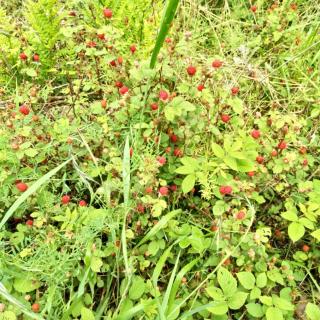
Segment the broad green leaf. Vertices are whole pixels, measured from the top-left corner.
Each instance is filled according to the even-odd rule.
[[[259,298],[261,295],[261,290],[257,287],[255,287],[251,290],[250,295],[250,300],[254,300]]]
[[[224,301],[220,301],[218,302],[214,302],[214,306],[207,308],[208,311],[215,315],[222,315],[226,314],[228,310],[228,306],[226,302]]]
[[[250,272],[240,272],[236,274],[238,275],[237,276],[239,281],[244,288],[248,290],[253,289],[255,284],[255,279],[254,275]]]
[[[178,168],[175,171],[176,173],[185,175],[192,174],[195,172],[195,169],[191,167],[187,166],[182,166]]]
[[[256,283],[257,287],[262,288],[264,288],[267,284],[267,277],[265,273],[259,273],[256,277]]]
[[[315,230],[315,231],[311,233],[311,237],[312,236],[317,239],[318,242],[320,242],[320,229],[319,229]]]
[[[0,313],[0,320],[15,320],[17,319],[16,314],[12,311],[8,310],[3,312],[2,310]]]
[[[223,158],[225,154],[223,148],[219,145],[215,143],[212,143],[212,150],[216,157],[221,158]]]
[[[250,303],[246,305],[247,310],[250,315],[254,317],[259,318],[263,317],[264,314],[263,309],[261,305],[257,303]]]
[[[269,307],[266,312],[266,319],[269,320],[283,320],[283,315],[280,309],[273,307]]]
[[[253,171],[255,166],[253,161],[246,159],[247,160],[237,159],[236,160],[238,171],[242,172],[246,172]]]
[[[93,312],[89,309],[85,307],[82,307],[81,310],[81,320],[95,320],[95,316]]]
[[[242,114],[244,110],[243,102],[240,98],[236,97],[234,97],[227,100],[227,104],[231,106],[234,112],[238,114]]]
[[[41,283],[37,280],[25,278],[15,278],[13,284],[14,288],[17,292],[24,293],[30,292],[35,290],[39,288],[41,285]]]
[[[271,269],[273,270],[267,271],[267,277],[271,280],[282,285],[284,285],[284,282],[283,277],[280,272],[276,269]]]
[[[236,159],[232,157],[228,156],[226,156],[223,160],[226,165],[228,166],[232,169],[236,171],[238,171],[238,168]]]
[[[226,269],[222,267],[218,270],[218,272],[217,279],[220,286],[223,291],[225,296],[228,297],[232,296],[237,290],[237,282],[236,280],[230,272]]]
[[[237,291],[236,293],[229,298],[228,298],[227,302],[230,309],[234,310],[238,310],[239,309],[244,305],[248,295],[248,293]]]
[[[292,303],[291,303],[287,300],[279,297],[275,295],[272,296],[274,306],[282,310],[293,311],[294,309],[294,307]]]
[[[292,211],[287,211],[282,213],[281,212],[281,216],[285,219],[291,221],[296,221],[298,220],[298,216],[297,216],[296,212]]]
[[[319,320],[320,318],[320,307],[315,304],[309,302],[306,307],[305,312],[309,320]]]
[[[132,282],[131,286],[129,290],[129,298],[132,300],[136,300],[138,299],[144,294],[146,285],[143,278],[139,276],[134,276]]]
[[[213,286],[209,286],[211,287],[207,287],[206,290],[207,294],[216,301],[224,301],[224,295],[221,289]]]
[[[262,303],[265,305],[270,306],[272,306],[272,298],[268,296],[260,296],[259,299],[261,302]]]
[[[187,175],[182,182],[182,186],[181,184],[182,190],[185,194],[186,193],[190,192],[193,188],[195,184],[196,178],[194,174],[189,174],[191,175]]]
[[[288,234],[290,238],[293,242],[295,242],[302,238],[305,232],[305,229],[303,225],[298,222],[291,222],[288,228]]]
[[[97,273],[101,271],[100,270],[103,264],[102,259],[99,257],[94,256],[91,258],[90,267],[92,271]]]

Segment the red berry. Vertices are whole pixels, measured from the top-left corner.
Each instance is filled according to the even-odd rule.
[[[210,227],[210,230],[214,232],[218,231],[219,228],[217,227],[219,226],[213,225]]]
[[[90,41],[87,43],[87,47],[92,48],[96,47],[97,43],[96,45],[96,42],[92,41]]]
[[[277,147],[279,148],[277,149],[283,150],[287,148],[287,143],[285,141],[281,141],[281,143],[280,141]]]
[[[23,52],[22,53],[21,52],[19,56],[21,60],[26,60],[27,59],[27,55]]]
[[[247,173],[249,177],[253,177],[255,174],[255,172],[254,171],[250,171]]]
[[[173,134],[171,134],[170,137],[171,142],[175,143],[179,140],[178,139],[177,135]]]
[[[173,152],[174,156],[178,157],[182,157],[183,155],[183,151],[178,148],[175,148]]]
[[[166,158],[162,156],[158,156],[157,159],[158,162],[161,166],[165,164],[166,162]]]
[[[232,187],[230,186],[221,186],[219,189],[220,194],[223,195],[227,195],[232,193]]]
[[[125,86],[124,86],[119,89],[119,93],[122,95],[126,95],[124,94],[128,93],[129,89]]]
[[[152,103],[150,106],[153,111],[156,111],[158,108],[158,104],[156,103]]]
[[[32,304],[31,308],[33,312],[38,313],[40,310],[40,305],[37,303],[33,303],[35,304]]]
[[[24,104],[22,105],[21,105],[19,109],[20,113],[25,114],[23,115],[28,115],[30,113],[30,109]]]
[[[104,100],[101,100],[101,107],[105,109],[107,105],[107,103],[106,99],[102,99]]]
[[[131,146],[129,150],[130,158],[132,158],[133,154],[133,149]]]
[[[255,129],[253,131],[252,129],[251,135],[254,139],[258,139],[261,135],[260,131]]]
[[[33,57],[33,61],[35,62],[39,62],[40,60],[40,58],[38,54],[34,54]]]
[[[160,195],[165,196],[167,196],[169,192],[169,191],[168,187],[164,186],[162,187],[160,187],[159,190]]]
[[[196,71],[196,67],[192,66],[188,66],[190,67],[187,67],[187,71],[188,75],[193,76],[194,76],[197,70]]]
[[[26,184],[22,182],[18,182],[17,184],[16,182],[16,188],[21,192],[25,192],[28,188],[27,184]]]
[[[103,11],[104,17],[109,19],[112,18],[113,12],[112,14],[112,10],[108,8],[104,8]]]
[[[34,226],[33,225],[33,220],[30,219],[26,221],[26,225],[30,227]]]
[[[199,84],[197,88],[198,90],[198,91],[202,92],[204,90],[205,86],[203,84]]]
[[[250,8],[250,9],[254,14],[257,10],[257,6],[256,5],[252,5]]]
[[[113,60],[111,62],[110,60],[110,65],[114,67],[116,66],[116,62],[117,61]]]
[[[123,58],[121,56],[117,58],[118,63],[121,65],[123,62]]]
[[[300,154],[306,154],[307,152],[307,148],[303,146],[303,147],[300,148],[299,151]]]
[[[149,194],[153,192],[153,191],[152,187],[147,187],[145,190],[146,193]]]
[[[308,160],[306,159],[304,159],[302,163],[304,165],[302,166],[307,166],[308,164]]]
[[[115,84],[116,87],[121,88],[123,87],[123,83],[120,81],[116,81]]]
[[[165,41],[167,43],[171,43],[172,41],[172,39],[170,38],[166,38]]]
[[[310,247],[308,245],[304,244],[302,248],[302,249],[304,252],[308,252],[310,249]]]
[[[274,233],[275,237],[277,238],[281,238],[282,234],[280,230],[278,229],[276,229]]]
[[[134,54],[137,49],[135,45],[131,45],[130,48],[131,53]]]
[[[239,91],[239,87],[232,87],[231,90],[232,95],[237,95]]]
[[[76,16],[76,12],[74,11],[70,11],[69,14],[69,16],[75,17]]]
[[[101,33],[103,34],[97,34],[97,37],[101,40],[105,40],[105,34]]]
[[[145,212],[145,208],[143,204],[139,203],[136,208],[137,211],[141,213],[144,213]]]
[[[236,219],[239,220],[241,220],[245,218],[245,212],[243,211],[239,211],[236,215]]]
[[[159,93],[159,97],[162,101],[166,101],[168,99],[169,95],[166,91],[162,90],[161,89]]]
[[[212,67],[215,68],[220,68],[222,66],[223,62],[219,60],[214,60],[212,63]]]
[[[69,195],[66,195],[62,196],[61,200],[62,204],[68,204],[70,201],[70,196]]]
[[[277,150],[273,149],[275,150],[272,150],[271,155],[272,157],[276,157],[278,154]]]
[[[230,121],[231,117],[230,116],[226,114],[222,114],[220,117],[222,122],[227,123]]]
[[[260,155],[256,157],[256,161],[260,164],[262,164],[264,161],[264,157]]]
[[[177,185],[174,184],[170,186],[170,190],[173,192],[175,192],[177,189]]]
[[[87,206],[87,202],[84,200],[80,200],[79,202],[79,206],[83,207]]]
[[[171,152],[171,147],[169,146],[165,148],[165,151],[167,154]]]

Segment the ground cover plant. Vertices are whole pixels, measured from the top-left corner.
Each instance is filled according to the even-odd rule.
[[[87,319],[155,319],[159,320],[188,319],[278,319],[320,320],[319,248],[320,236],[320,143],[319,139],[320,95],[319,67],[320,53],[320,8],[315,1],[299,0],[274,1],[126,0],[13,0],[0,3],[0,319]]]

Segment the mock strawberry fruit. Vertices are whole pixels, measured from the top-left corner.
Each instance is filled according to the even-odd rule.
[[[220,68],[222,66],[223,62],[217,59],[212,62],[212,67],[216,69]]]
[[[220,117],[221,121],[225,123],[228,123],[230,121],[231,117],[230,116],[226,114],[222,114]]]
[[[159,188],[159,194],[162,196],[167,196],[169,192],[169,191],[168,187],[164,186],[163,186]]]
[[[87,206],[87,202],[84,200],[80,200],[79,202],[79,206],[83,207]]]
[[[131,53],[134,54],[135,53],[137,49],[135,45],[131,45],[130,48]]]
[[[63,197],[62,195],[61,202],[61,203],[66,205],[67,204],[70,202],[70,196],[68,195],[64,195]]]
[[[187,72],[189,76],[194,76],[197,70],[196,71],[196,67],[192,66],[188,66],[187,68]]]
[[[20,58],[20,59],[24,61],[25,60],[27,60],[27,56],[23,51],[22,54],[21,52],[19,56]]]
[[[231,94],[233,95],[237,95],[239,92],[239,87],[232,87],[231,90]]]
[[[280,141],[277,147],[279,148],[277,149],[283,150],[287,148],[287,143],[285,141],[281,141],[281,143]]]
[[[28,115],[30,113],[30,109],[24,104],[20,106],[19,111],[21,113],[25,115]]]
[[[33,61],[35,62],[39,62],[40,60],[40,56],[38,54],[34,54],[33,57]]]
[[[125,86],[124,86],[119,89],[119,93],[122,95],[126,95],[124,94],[128,93],[129,89]]]
[[[261,135],[260,131],[255,129],[253,131],[252,129],[251,135],[254,139],[258,139]]]
[[[260,155],[259,154],[256,158],[257,163],[262,164],[264,161],[264,157]]]
[[[159,98],[163,101],[165,101],[169,98],[169,94],[164,90],[160,90],[159,94]]]
[[[158,156],[157,159],[157,160],[161,167],[162,166],[166,163],[166,158],[162,156]]]
[[[203,84],[199,84],[197,88],[198,91],[202,92],[204,90],[205,86]]]
[[[103,10],[103,14],[105,18],[111,19],[113,15],[113,14],[112,10],[108,8],[104,8]]]
[[[219,189],[220,194],[223,195],[230,195],[232,192],[233,191],[231,186],[225,185],[227,186],[221,186]]]
[[[28,189],[28,185],[22,182],[18,182],[17,184],[16,182],[16,187],[20,192],[24,192]]]
[[[154,111],[158,110],[158,104],[157,103],[153,103],[149,106],[152,108],[150,109]]]

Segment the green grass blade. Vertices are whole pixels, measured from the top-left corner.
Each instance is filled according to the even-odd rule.
[[[170,277],[168,285],[166,289],[166,290],[161,307],[161,311],[160,316],[161,314],[161,319],[166,320],[166,318],[165,314],[168,314],[167,309],[169,298],[170,297],[173,285],[175,279],[178,266],[180,258],[181,251],[179,251],[174,267],[174,268]]]
[[[158,232],[165,227],[170,220],[174,218],[177,214],[182,212],[181,209],[177,209],[168,213],[167,215],[163,216],[160,220],[144,237],[138,244],[136,247],[139,247],[150,239]]]
[[[150,64],[150,68],[154,68],[156,63],[157,58],[166,36],[167,36],[170,26],[174,18],[179,2],[179,0],[168,0],[167,2],[167,6],[161,23],[160,30],[157,37],[155,46],[152,53]]]
[[[179,272],[176,277],[170,293],[168,306],[168,310],[171,310],[174,304],[177,292],[181,284],[182,279],[186,273],[190,271],[193,267],[199,260],[199,258],[193,260],[182,268]]]
[[[19,197],[9,209],[2,219],[0,223],[0,230],[8,220],[14,213],[21,204],[31,195],[35,192],[45,183],[50,180],[50,178],[54,175],[72,160],[70,159],[69,159],[50,171],[39,179],[29,188]]]

